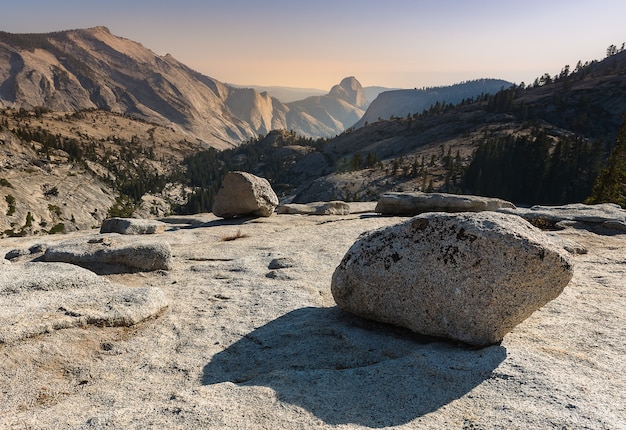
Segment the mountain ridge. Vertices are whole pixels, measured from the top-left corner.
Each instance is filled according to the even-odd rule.
[[[286,104],[268,95],[253,90],[232,87],[193,70],[170,55],[160,56],[134,41],[113,35],[106,27],[100,26],[87,29],[69,30],[50,33],[14,34],[0,31],[0,107],[27,108],[42,107],[57,111],[78,111],[82,109],[103,109],[134,116],[141,119],[172,127],[191,138],[221,149],[233,146],[276,128],[293,129],[306,136],[315,137],[331,137],[342,132],[348,123],[365,111],[360,107],[351,105],[341,95],[322,95],[320,99],[302,100],[294,104]]]
[[[374,121],[348,130],[331,140],[310,142],[284,132],[276,132],[217,159],[216,166],[233,170],[244,169],[269,179],[283,197],[284,202],[302,203],[335,200],[357,201],[377,200],[381,193],[392,191],[433,191],[482,195],[502,198],[522,205],[580,203],[591,196],[595,180],[614,147],[626,107],[626,50],[603,60],[582,63],[572,72],[566,67],[559,75],[539,78],[531,85],[514,85],[494,93],[465,98],[458,103],[438,103],[423,111]],[[202,187],[216,185],[209,182],[195,181],[199,192],[205,192]],[[280,159],[272,160],[271,153],[281,153]],[[213,163],[205,158],[204,167]]]
[[[456,104],[467,98],[475,97],[481,94],[493,94],[501,89],[510,87],[512,83],[504,80],[496,79],[478,79],[446,86],[418,89],[401,89],[382,92],[369,106],[363,116],[354,126],[358,128],[367,123],[375,122],[379,119],[388,119],[393,116],[402,117],[419,113],[437,103],[449,103]]]
[[[306,137],[317,138],[330,138],[355,125],[360,126],[371,102],[377,107],[382,103],[370,99],[387,89],[382,87],[363,88],[355,77],[347,77],[324,94],[317,94],[285,103],[265,92],[260,92],[255,89],[228,85],[191,69],[168,54],[161,57],[137,42],[112,34],[107,27],[97,26],[92,28],[43,33],[14,34],[0,31],[0,107],[27,108],[43,107],[51,110],[72,112],[84,109],[102,109],[133,116],[143,120],[171,127],[193,140],[221,149],[232,147],[257,136],[276,129],[292,130]],[[421,101],[427,107],[436,101],[443,101],[434,96]]]

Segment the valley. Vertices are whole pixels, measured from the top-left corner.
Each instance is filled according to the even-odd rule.
[[[371,102],[367,96],[377,88],[363,88],[357,79],[349,76],[323,94],[284,103],[257,89],[232,87],[195,72],[168,55],[159,56],[137,43],[114,35],[104,27],[45,34],[0,34],[0,214],[0,235],[5,236],[65,232],[96,227],[108,216],[161,217],[170,214],[209,212],[224,174],[231,170],[244,170],[268,179],[283,202],[300,203],[331,200],[374,201],[387,191],[435,191],[503,197],[520,205],[579,203],[591,195],[594,182],[614,148],[626,103],[626,52],[617,50],[602,61],[581,62],[572,70],[566,66],[557,76],[544,75],[531,84],[512,85],[496,78],[469,81],[448,87],[383,91]]]

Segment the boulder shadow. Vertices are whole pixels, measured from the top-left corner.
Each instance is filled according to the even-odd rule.
[[[273,389],[281,401],[300,406],[328,424],[334,425],[351,424],[379,428],[404,424],[433,411],[461,397],[490,377],[491,373],[506,358],[506,349],[499,345],[478,349],[433,338],[415,335],[408,330],[359,318],[336,308],[303,308],[295,310],[247,334],[240,340],[214,356],[203,370],[203,384],[208,385],[229,382],[242,386],[265,386]]]

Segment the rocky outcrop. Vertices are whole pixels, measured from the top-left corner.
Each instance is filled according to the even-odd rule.
[[[279,202],[278,198],[267,180],[246,172],[229,172],[225,177],[221,187],[216,195],[212,211],[216,216],[224,218],[232,218],[238,216],[257,216],[268,217],[272,215]]]
[[[117,273],[137,270],[141,271],[168,270],[172,268],[172,256],[170,244],[164,240],[146,239],[139,239],[115,234],[96,236],[88,240],[82,239],[73,239],[50,245],[42,256],[43,261],[50,262],[64,262],[78,265],[100,273]]]
[[[276,210],[278,214],[291,214],[314,215],[346,215],[350,213],[350,206],[348,203],[341,201],[333,201],[329,202],[314,202],[306,204],[289,203],[278,206]]]
[[[0,236],[48,234],[63,232],[70,232],[81,229],[90,229],[104,219],[108,210],[115,202],[115,195],[110,185],[77,163],[73,163],[56,151],[51,151],[50,160],[42,159],[35,149],[36,144],[28,144],[4,128],[0,133],[0,168],[2,181],[5,185],[0,187]],[[12,205],[8,205],[7,198],[13,201]]]
[[[117,233],[125,235],[133,235],[154,234],[163,233],[165,230],[165,224],[159,221],[146,219],[128,218],[115,218],[104,219],[100,231],[100,233]]]
[[[363,317],[406,327],[420,334],[450,338],[481,346],[499,342],[508,332],[538,309],[559,295],[572,277],[573,270],[567,253],[558,247],[543,233],[518,217],[490,212],[460,214],[426,214],[415,217],[401,224],[373,232],[359,239],[350,249],[334,272],[331,287],[333,296],[340,307]]]
[[[41,334],[74,327],[83,327],[88,325],[111,326],[131,326],[159,313],[168,305],[168,301],[160,288],[131,288],[114,284],[90,271],[73,265],[61,263],[24,263],[5,265],[0,273],[0,345]]]
[[[383,194],[380,198],[376,207],[375,211],[384,215],[391,215],[412,216],[427,212],[467,212],[494,211],[503,208],[515,209],[515,205],[509,202],[495,198],[467,195],[459,195],[440,193],[427,193],[417,192],[409,193],[391,192]]]
[[[581,204],[571,204],[560,206],[542,206],[538,205],[527,208],[503,208],[498,211],[513,214],[520,216],[534,224],[540,225],[544,224],[548,227],[564,228],[568,226],[595,227],[599,227],[611,230],[626,232],[626,210],[622,209],[618,204],[606,203],[604,204],[591,205]]]

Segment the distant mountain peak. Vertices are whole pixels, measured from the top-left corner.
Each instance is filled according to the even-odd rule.
[[[358,80],[354,77],[346,77],[339,84],[332,87],[329,93],[329,95],[346,101],[360,108],[365,108],[367,104],[367,100],[363,88]]]
[[[361,86],[360,82],[353,76],[352,76],[344,78],[339,85],[344,88],[348,88],[355,89],[362,87]]]
[[[104,26],[97,26],[93,27],[86,30],[96,33],[94,32],[104,32],[110,34],[112,34],[111,33],[108,27]]]

